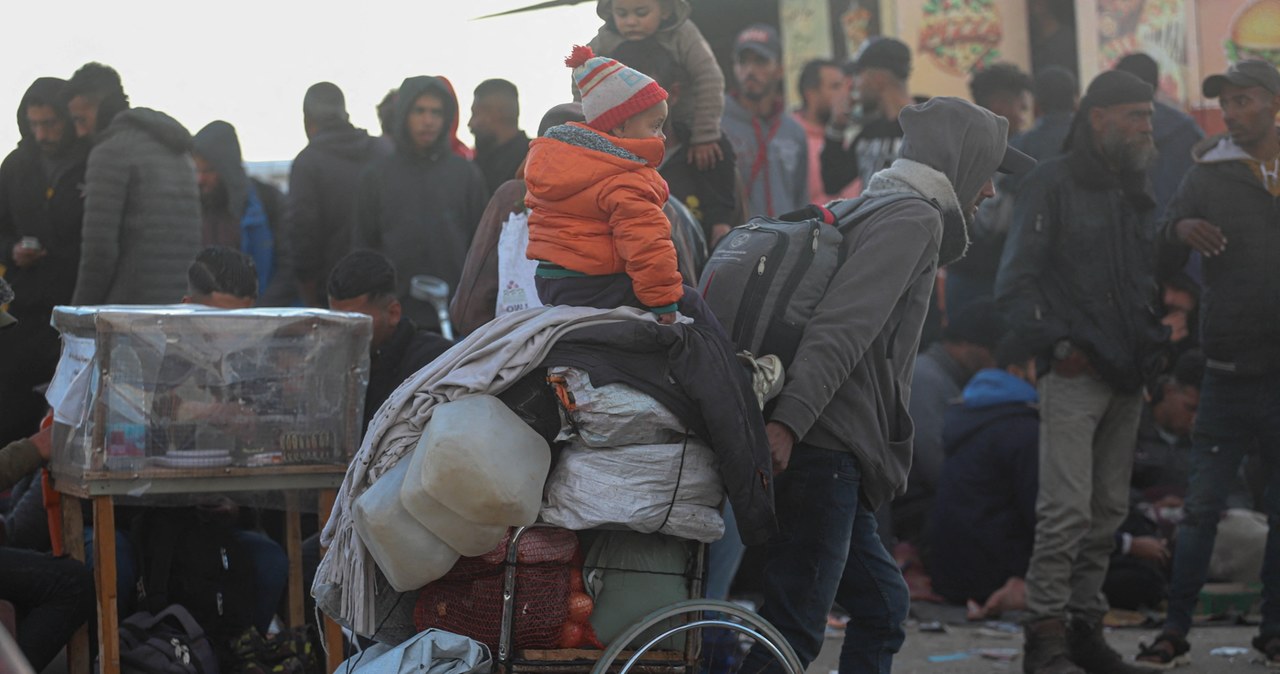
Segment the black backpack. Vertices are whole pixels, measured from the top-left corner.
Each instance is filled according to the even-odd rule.
[[[150,508],[138,515],[133,524],[132,531],[139,559],[139,608],[144,611],[159,612],[173,604],[184,607],[209,636],[219,660],[225,662],[230,656],[231,643],[253,625],[255,601],[255,574],[252,557],[236,538],[231,524],[222,518],[196,508]]]
[[[219,664],[209,639],[203,629],[183,606],[173,605],[155,614],[143,611],[132,615],[120,623],[120,661],[122,674],[219,674]]]
[[[705,265],[699,282],[699,292],[739,348],[757,355],[776,354],[786,366],[793,360],[805,327],[844,258],[842,243],[845,235],[881,208],[906,199],[925,199],[911,193],[896,193],[877,197],[862,197],[834,202],[825,209],[812,206],[777,219],[758,217],[734,229],[722,238]]]

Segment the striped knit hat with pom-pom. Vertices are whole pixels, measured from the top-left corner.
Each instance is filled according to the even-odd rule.
[[[596,56],[590,47],[575,46],[564,64],[572,69],[575,83],[581,94],[582,105],[588,125],[594,129],[607,132],[622,125],[625,120],[667,99],[669,94],[651,78],[613,59]]]

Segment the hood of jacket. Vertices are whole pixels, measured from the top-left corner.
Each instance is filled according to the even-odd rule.
[[[863,194],[872,198],[896,193],[913,192],[934,203],[941,212],[943,220],[942,239],[939,246],[939,266],[945,266],[963,257],[970,243],[967,227],[967,220],[951,183],[944,174],[924,164],[911,160],[899,158],[889,167],[874,174]]]
[[[429,76],[416,76],[407,78],[402,82],[397,95],[393,136],[397,151],[408,156],[422,156],[415,149],[407,127],[408,117],[416,100],[425,94],[434,94],[443,101],[445,120],[442,130],[426,154],[429,159],[437,159],[445,151],[450,151],[452,139],[457,127],[459,116],[459,104],[451,88],[440,78]]]
[[[665,151],[665,143],[659,138],[637,139],[625,139],[602,134],[581,123],[571,123],[550,128],[544,137],[536,139],[531,143],[526,165],[526,180],[531,194],[554,201],[563,200],[584,191],[597,189],[597,185],[614,176],[635,171],[641,165],[656,169],[661,162]]]
[[[687,0],[670,0],[673,10],[672,15],[662,22],[659,28],[659,32],[670,31],[675,29],[688,19],[692,11],[691,6]],[[613,0],[597,0],[597,14],[605,23],[605,28],[613,33],[618,34],[612,12]]]
[[[34,81],[23,95],[17,110],[17,121],[21,139],[20,146],[34,146],[36,142],[27,119],[27,108],[36,101],[50,102],[59,118],[64,122],[65,129],[60,151],[71,147],[76,141],[75,129],[69,114],[64,106],[56,103],[67,81],[58,78],[50,77],[41,77]]]
[[[195,135],[192,141],[192,151],[208,162],[217,174],[226,194],[228,209],[232,214],[242,214],[248,195],[249,179],[243,164],[241,147],[234,127],[226,121],[217,120],[208,124]]]
[[[309,145],[329,154],[355,161],[363,161],[375,156],[381,141],[377,138],[370,136],[366,130],[356,127],[349,123],[327,127],[317,132],[309,139]]]
[[[1003,118],[963,100],[950,97],[936,97],[925,102],[904,108],[898,118],[904,132],[900,156],[926,165],[945,175],[962,207],[966,207],[975,200],[984,184],[993,177],[1000,165],[1006,149],[1008,122]]]
[[[874,175],[868,185],[867,193],[873,195],[913,191],[934,202],[943,213],[944,227],[939,253],[939,265],[946,265],[962,257],[969,246],[967,206],[974,202],[985,183],[994,176],[1003,158],[1007,143],[1008,120],[960,99],[949,97],[936,97],[925,102],[904,108],[898,118],[904,132],[900,156],[891,167]]]
[[[993,369],[980,370],[965,388],[960,404],[950,406],[945,413],[943,439],[948,455],[956,448],[994,422],[1010,417],[1023,415],[1038,416],[1038,398],[1035,387],[1003,370]]]
[[[1243,161],[1254,161],[1255,159],[1233,141],[1228,133],[1226,133],[1204,139],[1193,148],[1193,156],[1197,164],[1208,164]]]
[[[186,153],[192,150],[192,136],[182,124],[167,114],[148,108],[130,108],[115,116],[107,130],[102,134],[100,141],[125,130],[130,129],[142,131],[175,153]]]
[[[1038,403],[1037,389],[1031,384],[1001,369],[991,368],[982,370],[973,376],[964,389],[962,396],[963,406],[971,408],[978,408],[1011,403]]]

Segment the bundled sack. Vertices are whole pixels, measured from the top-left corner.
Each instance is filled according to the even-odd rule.
[[[600,531],[588,548],[583,567],[586,591],[596,601],[589,621],[600,640],[607,645],[652,612],[690,598],[689,579],[693,559],[688,542],[660,534],[645,534],[629,531]],[[685,620],[681,616],[654,627],[636,639],[638,643],[643,643]],[[681,650],[684,646],[684,634],[658,643],[659,650]]]
[[[571,589],[572,562],[578,551],[578,541],[575,532],[546,527],[529,529],[520,539],[516,563],[514,648],[550,649],[558,646],[562,629],[569,617],[567,600]],[[469,637],[494,649],[498,649],[501,631],[508,537],[501,545],[485,555],[461,559],[447,575],[423,588],[414,607],[414,624],[418,630],[438,629]]]
[[[709,542],[717,541],[724,535],[724,521],[719,511],[724,491],[713,450],[697,438],[687,435],[681,442],[669,444],[635,445],[595,450],[573,442],[565,447],[547,482],[540,520],[572,531],[601,527],[625,527],[643,533],[659,532],[680,538]]]
[[[625,384],[615,383],[599,387],[593,386],[586,371],[571,367],[553,367],[548,370],[548,380],[560,390],[561,403],[564,407],[566,427],[558,439],[575,441],[587,447],[608,448],[630,445],[658,444],[679,442],[686,429],[675,415],[653,398]]]

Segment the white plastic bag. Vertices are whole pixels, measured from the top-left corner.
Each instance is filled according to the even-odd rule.
[[[599,527],[622,526],[644,533],[659,532],[682,538],[711,543],[724,535],[724,522],[719,510],[724,491],[712,449],[691,435],[685,443],[625,446],[609,449],[593,449],[573,442],[565,447],[547,482],[540,520],[572,531]]]
[[[593,386],[586,371],[571,367],[556,367],[548,369],[548,376],[562,376],[576,408],[568,416],[567,423],[557,440],[572,440],[587,447],[600,448],[622,447],[627,445],[664,444],[679,442],[684,435],[685,427],[675,415],[653,398],[626,384],[616,383],[598,387]]]
[[[527,259],[526,252],[529,239],[527,212],[511,213],[503,224],[498,243],[498,277],[499,283],[495,316],[543,306],[538,296],[534,279],[538,261]]]

